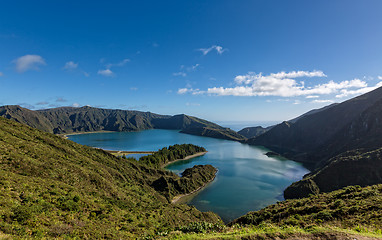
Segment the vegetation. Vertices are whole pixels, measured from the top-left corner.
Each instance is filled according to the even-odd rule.
[[[374,185],[368,187],[350,186],[334,192],[311,196],[307,198],[283,201],[265,208],[259,211],[249,213],[230,223],[228,227],[220,227],[213,224],[201,223],[189,225],[179,229],[182,232],[172,232],[168,237],[175,239],[273,239],[277,238],[308,239],[347,239],[351,237],[359,239],[362,235],[364,240],[368,237],[382,238],[382,185]]]
[[[321,192],[329,192],[348,186],[355,185],[365,186],[382,183],[382,148],[370,151],[362,150],[349,151],[329,160],[326,166],[316,171],[309,174],[299,181],[294,183],[284,191],[284,198],[297,198],[306,197],[310,194],[317,194]]]
[[[61,134],[77,132],[112,131],[137,131],[149,129],[171,129],[182,130],[182,132],[202,136],[227,139],[230,140],[244,140],[245,138],[231,129],[222,127],[214,123],[201,119],[183,114],[171,116],[157,114],[146,112],[112,109],[102,109],[85,106],[80,108],[66,107],[34,111],[17,106],[2,106],[0,109],[0,116],[13,120],[44,131],[56,134]]]
[[[152,184],[162,177],[173,182],[195,184],[188,189],[198,188],[204,184],[200,180],[191,181],[193,176],[187,176],[188,180],[180,177],[171,172],[149,167],[135,160],[119,158],[99,149],[90,148],[0,117],[0,236],[16,236],[20,238],[75,238],[96,239],[103,238],[116,239],[120,238],[125,239],[148,236],[157,236],[162,232],[168,232],[190,223],[197,222],[221,223],[220,217],[210,212],[203,213],[188,205],[174,205],[169,202],[173,194],[178,194],[178,190],[171,190],[171,184],[167,195],[162,191],[156,191]],[[210,166],[200,168],[205,170],[210,169]]]
[[[183,159],[187,157],[195,154],[198,153],[206,152],[206,149],[202,147],[191,144],[175,144],[175,145],[167,147],[165,147],[152,154],[146,156],[140,157],[139,162],[146,164],[146,165],[159,168],[168,163],[172,161]]]

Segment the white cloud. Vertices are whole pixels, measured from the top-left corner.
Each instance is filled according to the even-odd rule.
[[[16,65],[16,70],[21,73],[30,70],[39,70],[39,66],[46,65],[46,63],[44,59],[41,56],[37,55],[25,55],[13,61]]]
[[[64,68],[66,70],[70,71],[76,69],[78,67],[78,63],[74,63],[73,61],[68,61],[70,62],[66,62]]]
[[[380,82],[375,85],[376,86],[370,87],[365,87],[358,89],[354,90],[342,89],[340,92],[340,94],[336,95],[336,98],[342,98],[350,96],[363,94],[371,91],[377,88],[382,86],[382,82]]]
[[[189,92],[191,91],[187,88],[180,88],[182,89],[178,89],[178,94],[184,94]]]
[[[194,65],[189,68],[188,67],[188,71],[195,71],[200,65],[201,64],[196,64]]]
[[[194,95],[197,95],[203,93],[203,92],[198,89],[188,88],[180,88],[177,93],[181,95],[183,94],[190,93]]]
[[[381,80],[382,80],[382,76],[378,76],[378,79]]]
[[[73,103],[72,106],[75,107],[80,107],[80,104],[78,103]]]
[[[197,70],[197,69],[200,65],[201,64],[196,64],[189,67],[184,66],[186,65],[181,65],[180,68],[181,71],[173,73],[173,76],[181,76],[186,77],[187,75],[186,71],[187,72],[193,72]]]
[[[114,74],[110,69],[106,69],[104,70],[100,70],[97,72],[98,74],[103,76],[110,77],[114,75]]]
[[[289,73],[282,71],[284,72],[275,73],[271,73],[270,76],[273,77],[282,79],[286,78],[290,78],[307,77],[328,77],[321,71],[314,71],[310,72],[306,71],[297,71],[287,72]]]
[[[106,68],[109,69],[112,67],[121,67],[125,65],[126,63],[130,62],[130,59],[123,59],[123,60],[117,63],[113,64],[112,63],[106,64]]]
[[[172,74],[174,75],[172,76],[180,76],[185,77],[188,75],[184,72],[177,72]]]
[[[319,96],[317,95],[309,95],[305,97],[309,99],[314,98],[319,98]]]
[[[335,101],[331,100],[315,100],[311,101],[311,103],[332,103]]]
[[[210,51],[215,50],[216,50],[217,53],[221,55],[224,52],[228,50],[229,49],[224,49],[223,47],[216,45],[214,45],[208,48],[201,48],[196,50],[203,52],[202,53],[204,54],[202,55],[207,55]]]
[[[306,87],[303,81],[298,82],[292,78],[307,77],[327,77],[322,71],[314,71],[310,72],[306,71],[294,71],[292,72],[286,72],[272,73],[268,75],[256,74],[251,72],[245,75],[237,75],[234,80],[237,86],[232,87],[212,87],[203,92],[214,95],[225,96],[279,96],[284,97],[307,96],[307,98],[316,98],[317,95],[321,95],[337,93],[342,90],[351,89],[363,89],[367,91],[368,87],[366,82],[359,79],[355,79],[348,81],[334,82],[332,80],[326,83],[316,85],[312,87]]]

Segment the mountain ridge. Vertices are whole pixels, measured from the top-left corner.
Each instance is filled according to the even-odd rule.
[[[180,114],[172,116],[168,115],[162,115],[149,112],[145,112],[115,109],[109,109],[95,108],[87,106],[79,108],[71,107],[64,107],[34,111],[15,105],[0,106],[0,116],[20,122],[44,131],[56,134],[63,134],[83,132],[106,131],[137,131],[151,129],[173,129],[180,130],[185,133],[202,136],[218,138],[239,141],[245,140],[245,137],[230,129],[222,127],[212,122],[184,114]]]
[[[360,122],[359,116],[368,115],[368,109],[376,104],[374,111],[382,104],[382,88],[378,88],[370,92],[335,105],[318,112],[301,117],[296,122],[284,121],[258,137],[247,139],[246,143],[254,145],[259,145],[264,146],[285,156],[293,160],[310,163],[313,170],[327,160],[341,153],[352,149],[356,144],[339,144],[347,138],[356,141],[355,136],[347,135],[343,132],[341,136],[341,131],[351,130],[351,122]],[[328,151],[327,146],[336,145]],[[369,127],[364,131],[369,133]],[[335,150],[341,147],[341,152]],[[382,115],[382,111],[376,111]]]

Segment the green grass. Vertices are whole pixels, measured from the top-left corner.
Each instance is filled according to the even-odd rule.
[[[205,221],[213,223],[221,222],[220,218],[212,213],[203,213],[188,205],[173,205],[169,203],[168,197],[154,189],[151,185],[157,180],[164,177],[175,182],[182,179],[173,173],[159,169],[149,167],[134,160],[118,158],[101,150],[80,145],[52,134],[46,133],[0,117],[0,231],[3,235],[17,236],[17,238],[58,238],[116,239],[120,238],[125,239],[148,236],[156,236],[157,232],[172,230],[192,222]]]
[[[293,226],[287,226],[281,227],[276,225],[266,224],[262,224],[264,225],[241,227],[243,226],[236,226],[227,228],[220,232],[194,233],[184,233],[180,231],[175,231],[170,233],[162,239],[180,239],[184,240],[199,239],[247,239],[247,240],[254,239],[322,239],[338,239],[336,237],[351,237],[355,239],[360,236],[371,238],[382,238],[381,232],[371,232],[373,231],[362,232],[334,227],[329,225],[327,226],[319,226],[304,228]]]
[[[197,229],[192,231],[188,230],[184,231],[181,227],[178,232],[173,232],[166,237],[172,239],[258,239],[291,238],[296,237],[305,239],[320,238],[326,239],[332,236],[361,236],[378,238],[382,238],[382,184],[362,188],[358,186],[351,186],[333,192],[311,196],[307,198],[283,201],[265,208],[259,211],[249,213],[241,217],[229,224],[229,227],[220,229],[212,228],[201,231]]]
[[[360,236],[382,238],[382,185],[364,187],[352,186],[333,192],[311,196],[307,198],[283,201],[255,212],[250,212],[227,226],[222,225],[220,218],[211,212],[203,213],[191,206],[170,204],[171,198],[176,194],[188,192],[201,186],[214,176],[216,169],[211,166],[197,166],[187,170],[182,178],[168,171],[129,159],[118,158],[102,150],[90,148],[0,117],[0,238],[28,239],[32,238],[89,239],[126,239],[137,238],[154,239],[258,239],[293,238],[310,239],[330,238],[334,236]]]

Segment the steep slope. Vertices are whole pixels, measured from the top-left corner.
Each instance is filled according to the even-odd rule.
[[[379,115],[382,112],[379,107],[382,99],[382,87],[378,89],[315,113],[307,115],[298,119],[295,123],[287,122],[281,123],[265,133],[255,138],[248,139],[247,143],[257,145],[262,145],[287,157],[296,160],[313,164],[312,168],[319,166],[328,159],[342,152],[363,146],[369,146],[366,136],[372,136],[371,127],[375,130],[381,131],[376,123],[380,120]],[[372,145],[372,147],[377,147],[380,141]],[[371,122],[366,124],[366,120]],[[358,129],[354,129],[357,125]]]
[[[300,119],[306,116],[314,114],[328,109],[337,105],[339,104],[337,103],[333,103],[327,106],[321,107],[323,108],[315,109],[311,110],[293,119],[287,121],[294,124],[296,122]]]
[[[215,214],[198,212],[195,208],[184,205],[173,205],[168,203],[174,195],[191,191],[204,183],[216,169],[210,166],[200,166],[181,178],[172,172],[151,168],[134,160],[118,158],[101,150],[80,145],[49,133],[44,132],[10,120],[0,117],[0,232],[20,238],[55,238],[80,238],[97,239],[101,238],[118,239],[127,239],[139,236],[151,235],[158,231],[164,231],[193,222],[205,221],[213,223],[220,223],[219,219]],[[166,189],[155,190],[156,186],[155,182],[163,177],[175,184],[168,185]]]
[[[107,131],[136,131],[148,129],[173,129],[182,130],[182,132],[196,135],[233,140],[244,140],[245,138],[231,129],[225,128],[211,122],[201,119],[183,114],[179,115],[171,116],[155,114],[148,112],[130,111],[126,110],[104,109],[88,107],[75,108],[73,107],[65,107],[43,110],[33,111],[17,106],[4,106],[0,108],[0,115],[9,119],[13,119],[17,121],[50,133],[60,134],[78,132]]]
[[[299,181],[294,183],[284,191],[284,196],[286,199],[307,197],[311,194],[316,194],[324,192],[329,192],[340,189],[344,187],[354,185],[365,186],[382,183],[382,148],[371,151],[359,150],[347,152],[333,158],[329,160],[327,165],[314,172],[309,174]]]
[[[294,226],[303,229],[319,227],[326,228],[327,231],[336,227],[341,229],[354,230],[357,232],[370,232],[381,233],[382,223],[382,203],[381,199],[382,189],[382,185],[376,185],[368,187],[362,188],[358,186],[353,186],[332,192],[318,195],[307,198],[284,201],[255,212],[251,212],[233,221],[230,225],[238,224],[243,225],[262,225],[271,224],[281,227],[279,228]],[[327,238],[331,240],[337,238]]]
[[[329,239],[348,240],[353,239],[366,240],[374,240],[381,239],[382,235],[381,231],[382,227],[382,203],[381,199],[382,189],[382,185],[375,185],[367,187],[352,186],[332,192],[311,196],[307,198],[282,201],[258,211],[250,212],[230,223],[225,228],[210,224],[196,224],[192,223],[185,227],[178,229],[184,234],[179,234],[179,232],[170,233],[169,239],[250,239],[264,239],[316,240]]]
[[[243,130],[238,131],[238,133],[247,138],[251,138],[256,137],[270,130],[273,126],[267,127],[265,128],[261,126],[258,126],[254,127],[248,127],[241,129]]]
[[[35,128],[48,132],[52,132],[53,126],[51,122],[43,116],[37,112],[15,105],[12,106],[10,105],[6,106],[4,106],[0,107],[0,116],[2,116],[8,119],[12,119],[20,123],[23,123],[34,128]]]

